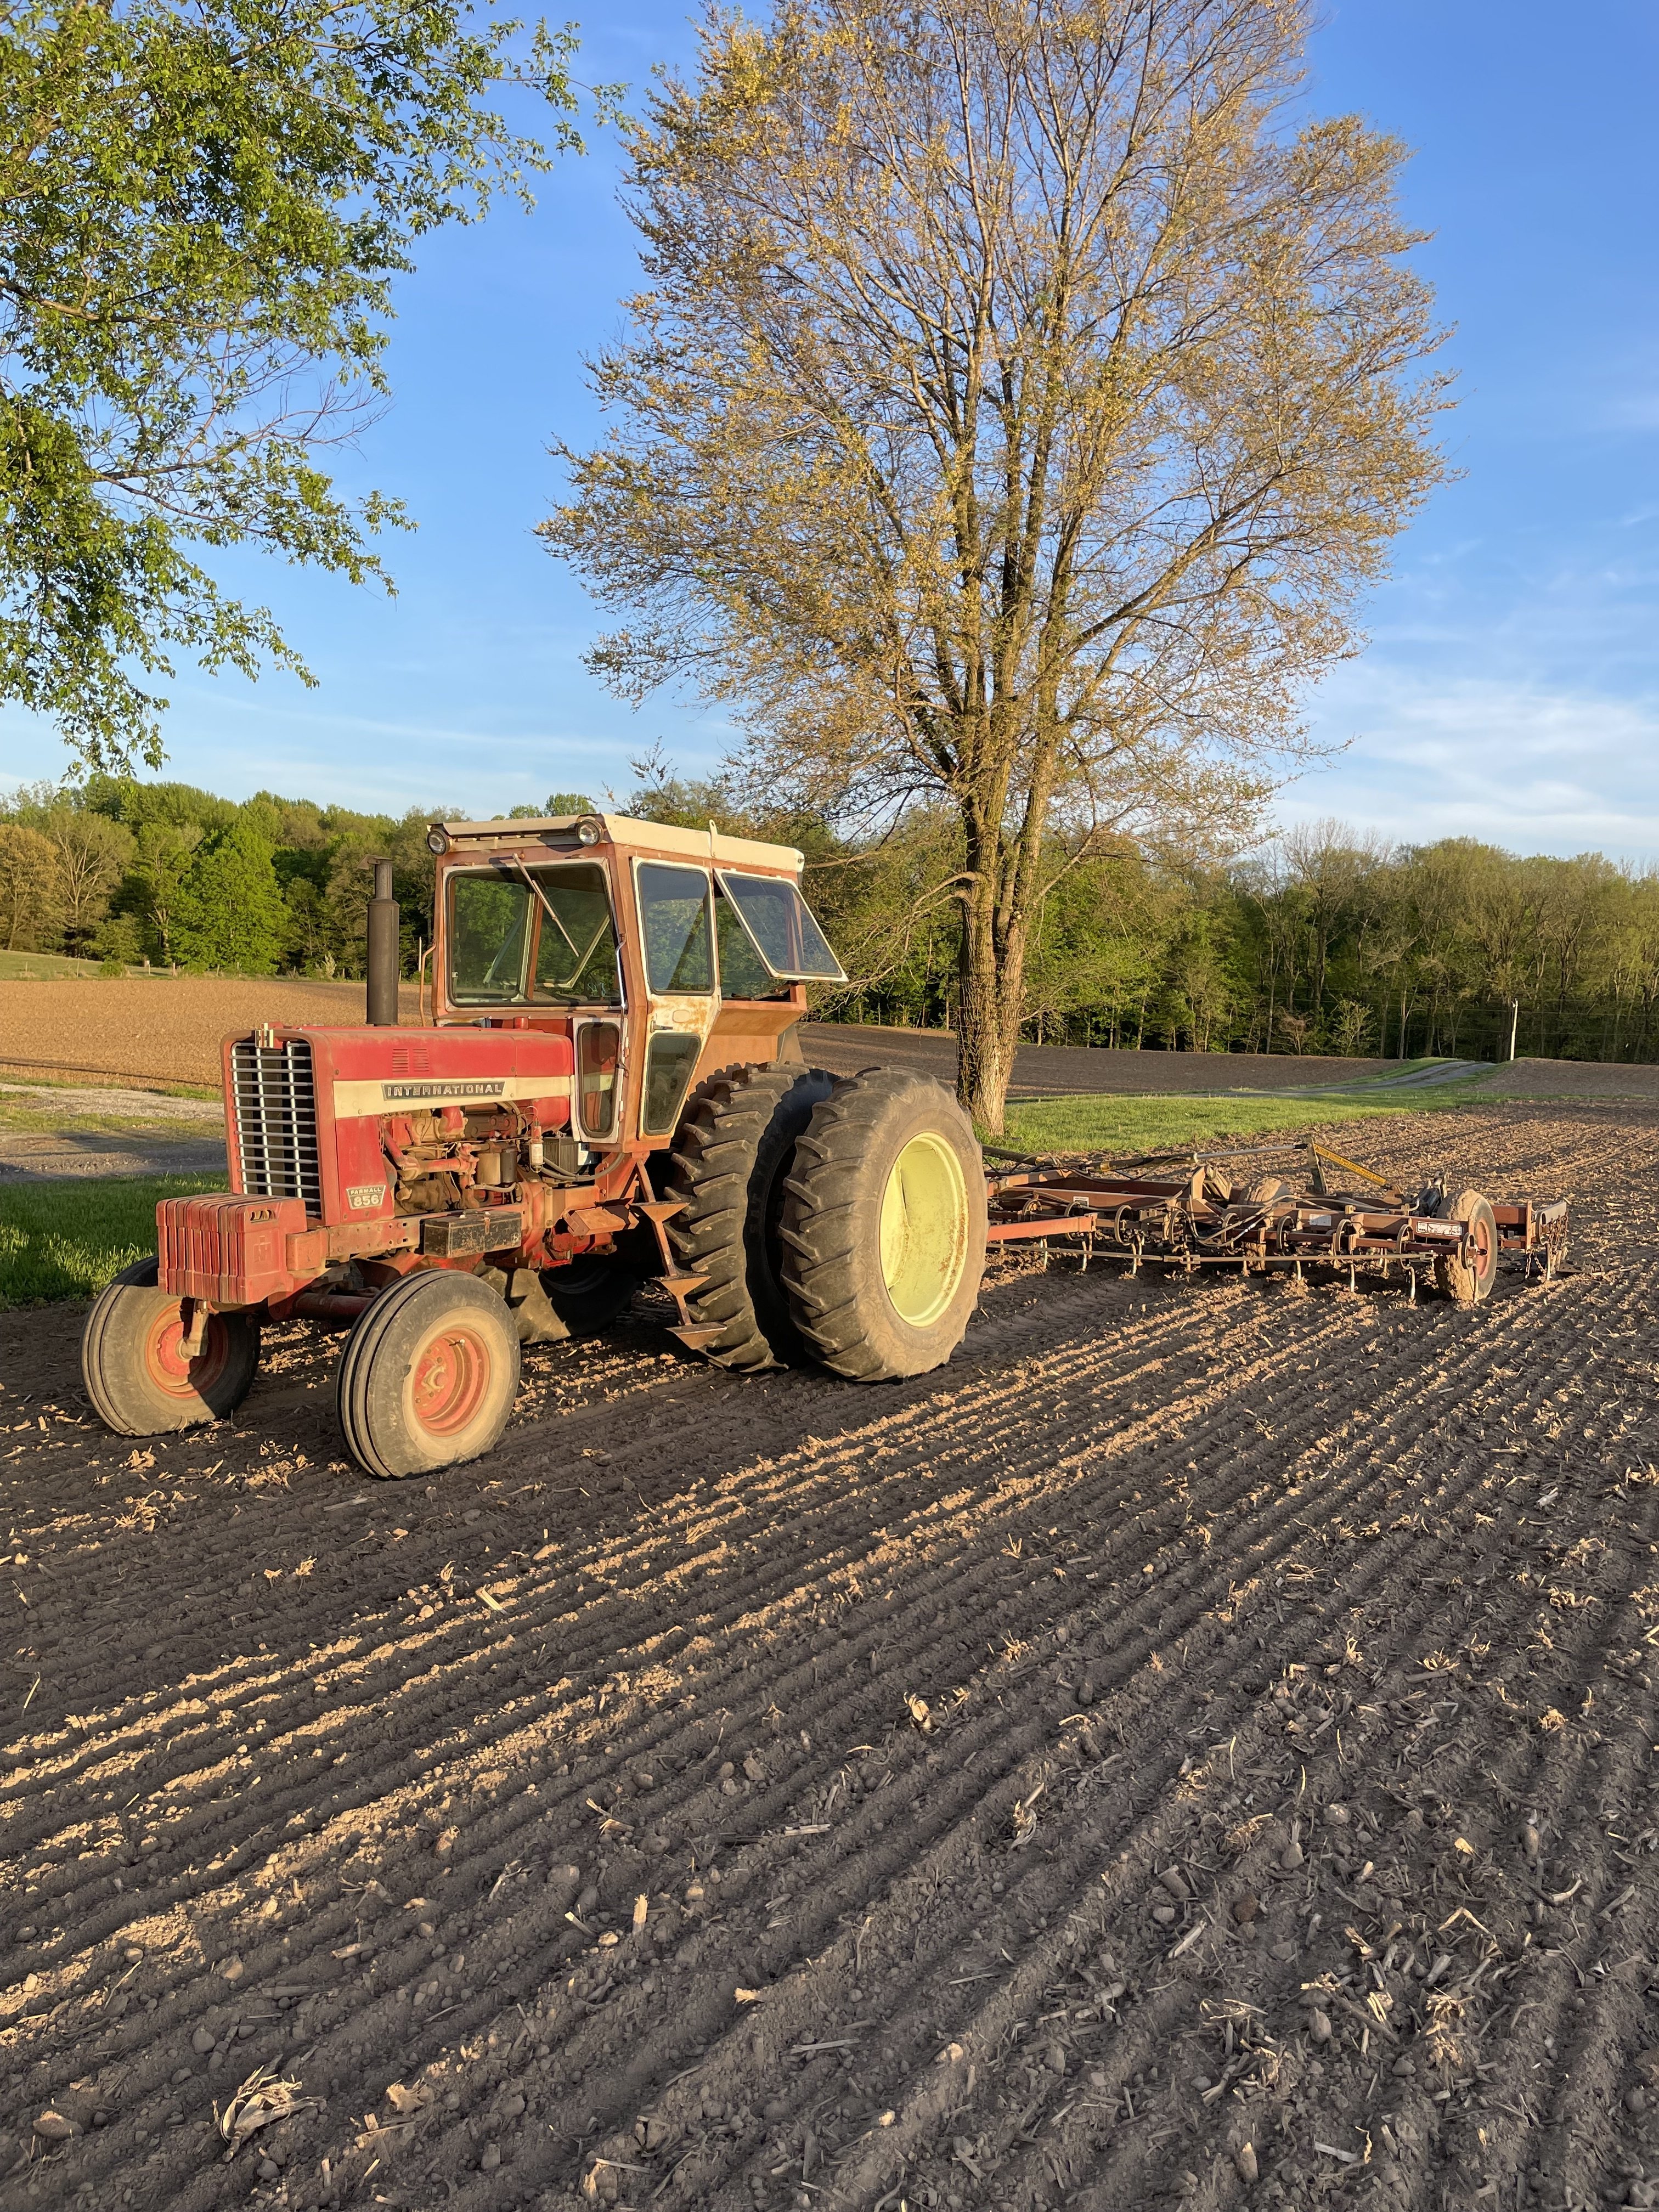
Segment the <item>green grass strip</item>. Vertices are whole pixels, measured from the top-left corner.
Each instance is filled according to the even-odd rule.
[[[1229,1139],[1363,1118],[1419,1113],[1459,1104],[1469,1095],[1469,1085],[1449,1084],[1422,1091],[1406,1091],[1386,1097],[1362,1091],[1306,1097],[1132,1096],[1124,1094],[1060,1097],[1008,1105],[1005,1146],[1030,1152],[1139,1152],[1216,1144]]]
[[[0,1310],[94,1297],[120,1270],[155,1250],[155,1210],[160,1199],[226,1187],[224,1177],[201,1176],[81,1179],[0,1184]]]
[[[40,952],[23,952],[0,951],[0,981],[94,979],[102,973],[100,963],[69,957]]]

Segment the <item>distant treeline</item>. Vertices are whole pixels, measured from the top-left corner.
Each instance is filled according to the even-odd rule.
[[[1395,848],[1330,822],[1290,831],[1262,853],[1226,862],[1124,838],[1054,848],[1026,975],[1026,1035],[1038,1042],[1182,1049],[1506,1056],[1513,1031],[1517,1053],[1605,1060],[1659,1060],[1659,877],[1591,855],[1522,858],[1468,839]],[[370,862],[389,856],[404,913],[406,971],[431,935],[430,821],[467,815],[456,805],[382,817],[263,793],[239,805],[185,785],[94,777],[74,788],[27,787],[0,808],[0,944],[118,963],[256,973],[362,974]],[[948,1029],[956,991],[957,845],[950,821],[923,811],[881,835],[854,837],[822,819],[744,806],[724,783],[690,784],[648,769],[624,805],[635,815],[775,838],[805,851],[808,891],[854,981],[819,1001],[829,1018]],[[585,810],[585,794],[559,792],[513,810],[520,817]]]

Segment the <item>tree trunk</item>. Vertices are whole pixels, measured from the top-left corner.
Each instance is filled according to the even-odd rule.
[[[957,1096],[977,1125],[993,1138],[1004,1133],[1006,1096],[1019,1036],[1025,945],[1023,921],[999,916],[995,880],[991,867],[975,872],[964,908],[959,965]]]

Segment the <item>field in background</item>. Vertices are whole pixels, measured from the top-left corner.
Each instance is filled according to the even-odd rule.
[[[1360,1082],[1420,1064],[1372,1058],[1179,1053],[1024,1044],[1018,1053],[1011,1096],[1054,1097],[1090,1094],[1223,1092],[1243,1088],[1275,1091]],[[842,1075],[877,1064],[913,1068],[952,1084],[956,1068],[956,1038],[951,1032],[807,1022],[801,1030],[805,1060]]]
[[[219,1086],[221,1042],[229,1034],[249,1031],[262,1020],[292,1025],[348,1025],[363,1019],[364,987],[361,981],[331,982],[309,979],[185,976],[106,978],[95,970],[71,983],[0,981],[0,1079],[81,1080],[90,1074],[155,1086]],[[418,994],[410,984],[401,992],[402,1018],[412,1024],[418,1018]]]
[[[161,1089],[218,1090],[221,1041],[264,1019],[290,1024],[343,1025],[362,1020],[364,987],[360,981],[200,976],[106,978],[84,963],[59,963],[76,975],[33,981],[10,979],[0,965],[0,1079],[82,1083],[89,1075]],[[1255,1094],[1359,1087],[1423,1065],[1376,1058],[1174,1053],[1025,1045],[1018,1053],[1012,1090],[1015,1097]],[[915,1067],[950,1083],[955,1073],[955,1038],[947,1032],[807,1023],[801,1032],[806,1059],[842,1074],[878,1063]],[[1659,1100],[1659,1066],[1534,1060],[1495,1069],[1483,1079],[1486,1096]],[[412,1025],[419,1019],[419,993],[407,983],[401,995],[402,1018]]]
[[[61,981],[94,977],[100,973],[98,963],[47,953],[0,951],[0,982],[23,980],[45,980]]]

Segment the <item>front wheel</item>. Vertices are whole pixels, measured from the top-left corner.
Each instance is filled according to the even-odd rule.
[[[438,1269],[405,1277],[375,1300],[357,1322],[343,1351],[337,1374],[337,1410],[346,1445],[366,1473],[386,1479],[405,1478],[480,1456],[498,1442],[512,1411],[520,1377],[520,1343],[516,1326],[503,1300],[489,1285],[470,1275]]]
[[[796,1324],[810,1348],[833,1370],[849,1378],[874,1381],[914,1376],[943,1365],[960,1342],[980,1292],[986,1246],[987,1198],[982,1157],[967,1115],[955,1099],[933,1079],[900,1070],[872,1069],[842,1084],[816,1109],[797,1146],[781,1222],[784,1280]]]
[[[118,1435],[140,1436],[164,1433],[224,1417],[239,1407],[250,1389],[258,1365],[260,1338],[258,1324],[246,1311],[216,1312],[207,1316],[200,1352],[185,1358],[184,1300],[157,1287],[158,1261],[153,1255],[125,1269],[102,1291],[88,1318],[82,1343],[82,1371],[88,1395],[100,1419]]]

